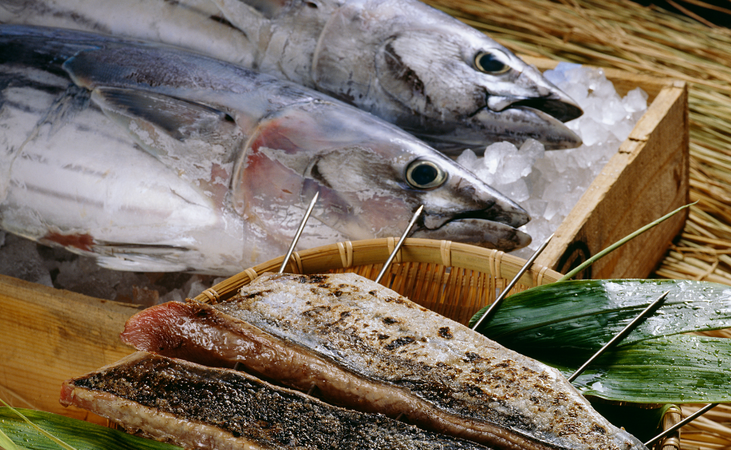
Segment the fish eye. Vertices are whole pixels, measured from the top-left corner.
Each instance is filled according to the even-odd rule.
[[[418,189],[433,189],[443,185],[447,178],[446,172],[433,161],[418,159],[409,164],[406,170],[406,179],[409,185]]]
[[[474,63],[477,70],[492,75],[498,75],[503,74],[509,71],[512,68],[501,59],[498,53],[488,52],[480,52],[475,56]]]

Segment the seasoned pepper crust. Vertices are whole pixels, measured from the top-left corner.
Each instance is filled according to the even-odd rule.
[[[319,397],[352,408],[404,417],[409,423],[505,449],[644,449],[640,442],[599,415],[558,371],[510,350],[457,323],[424,308],[386,288],[354,274],[332,275],[263,275],[230,300],[212,306],[201,304],[168,304],[141,313],[129,321],[122,339],[138,348],[207,363],[231,366],[238,362],[259,375],[305,391],[315,387]]]
[[[468,419],[499,425],[553,446],[600,448],[629,448],[622,439],[612,442],[611,435],[619,431],[592,409],[588,403],[556,370],[510,350],[459,324],[418,305],[393,291],[352,274],[330,275],[265,275],[242,289],[238,297],[215,306],[219,311],[248,322],[276,336],[309,348],[361,376],[405,390],[451,414]]]
[[[381,415],[361,413],[329,405],[299,392],[271,385],[247,374],[227,369],[214,369],[141,351],[116,364],[65,383],[62,394],[62,403],[79,405],[150,437],[168,441],[190,448],[239,449],[282,449],[286,448],[332,450],[342,449],[465,450],[490,450],[482,445],[426,431]]]

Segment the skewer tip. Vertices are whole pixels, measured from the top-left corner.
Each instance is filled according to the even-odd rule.
[[[486,321],[490,319],[495,312],[497,308],[504,300],[507,296],[508,293],[514,286],[526,271],[532,266],[534,262],[547,246],[553,237],[555,233],[552,233],[532,255],[521,268],[516,275],[485,312],[474,324],[471,329],[476,330]]]
[[[288,250],[281,265],[278,273],[284,273],[285,268],[288,263],[302,233],[306,224],[319,197],[319,191],[316,191],[313,197],[310,202],[306,211],[295,234]]]
[[[403,243],[406,238],[411,231],[422,212],[425,206],[420,205],[415,212],[410,221],[408,225],[404,231],[400,239],[387,259],[383,267],[378,275],[374,281],[379,284],[381,280]]]

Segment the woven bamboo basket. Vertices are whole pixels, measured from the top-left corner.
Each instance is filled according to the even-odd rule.
[[[475,312],[494,301],[497,293],[501,292],[514,277],[524,264],[526,260],[498,251],[444,240],[406,239],[381,281],[385,285],[419,304],[461,323],[465,324]],[[333,244],[293,253],[285,271],[289,273],[355,272],[369,279],[375,279],[397,244],[397,238],[383,238]],[[204,302],[213,302],[227,299],[262,273],[278,271],[285,257],[281,256],[246,270],[206,290],[194,299]],[[535,286],[557,281],[562,275],[546,267],[534,267],[526,272],[512,290],[516,292]]]
[[[444,240],[406,239],[381,281],[385,285],[423,306],[464,324],[480,309],[492,303],[518,273],[526,260],[498,251]],[[369,279],[375,279],[398,242],[395,237],[369,240],[342,242],[293,253],[285,271],[298,274],[355,272]],[[213,286],[196,296],[195,300],[207,303],[222,301],[235,295],[238,290],[266,272],[278,272],[285,257],[281,256],[246,270]],[[561,274],[546,267],[534,264],[519,280],[511,290],[517,292],[536,286],[554,282],[561,278]],[[656,450],[680,450],[679,438],[676,433],[655,446]],[[680,410],[672,407],[664,416],[663,429],[669,427],[681,420]]]

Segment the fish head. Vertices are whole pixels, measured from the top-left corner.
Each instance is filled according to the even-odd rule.
[[[529,215],[518,205],[445,156],[399,129],[355,109],[331,108],[327,101],[288,109],[259,124],[234,172],[232,191],[233,208],[249,221],[259,223],[261,229],[271,233],[282,230],[279,240],[288,245],[310,199],[318,191],[319,198],[303,235],[324,226],[341,239],[367,239],[401,235],[420,204],[425,209],[414,229],[414,236],[443,238],[510,250],[527,245],[530,241],[528,235],[514,229],[529,221]]]
[[[443,151],[471,148],[479,149],[497,141],[509,141],[519,145],[530,137],[542,142],[547,149],[575,148],[581,145],[581,139],[563,123],[578,117],[583,113],[577,104],[533,67],[527,64],[506,48],[484,34],[449,16],[418,1],[364,0],[360,2],[348,2],[335,13],[321,36],[313,65],[314,78],[319,88],[354,104],[394,123]]]

